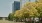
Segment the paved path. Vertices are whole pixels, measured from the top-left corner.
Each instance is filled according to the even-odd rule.
[[[13,21],[8,21],[8,20],[0,20],[0,23],[21,23],[21,22],[13,22]],[[23,23],[23,22],[22,23]]]

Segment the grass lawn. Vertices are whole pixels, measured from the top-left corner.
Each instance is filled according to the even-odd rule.
[[[22,22],[16,22],[5,20],[0,20],[0,23],[24,23]]]

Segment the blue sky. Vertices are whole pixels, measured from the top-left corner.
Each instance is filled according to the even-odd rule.
[[[7,17],[9,13],[13,12],[12,11],[12,3],[15,1],[21,1],[19,0],[0,0],[0,17]],[[33,1],[35,0],[31,0]]]
[[[0,0],[0,17],[7,17],[9,13],[13,12],[12,11],[12,3],[15,1],[20,1],[18,0]]]

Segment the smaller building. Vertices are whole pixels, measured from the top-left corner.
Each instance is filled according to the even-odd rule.
[[[8,20],[8,17],[0,17],[0,20]]]

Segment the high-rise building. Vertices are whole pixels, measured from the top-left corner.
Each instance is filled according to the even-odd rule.
[[[35,2],[35,0],[20,0],[21,4],[20,2],[20,8],[23,7],[26,2]]]
[[[20,0],[20,8],[24,6],[23,5],[27,2],[29,2],[29,0]]]
[[[16,12],[15,11],[20,9],[20,1],[14,1],[14,3],[12,5],[12,12]]]

